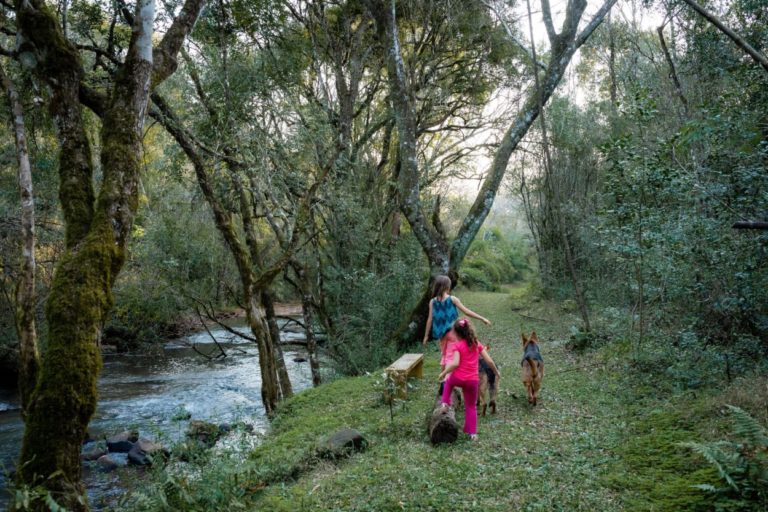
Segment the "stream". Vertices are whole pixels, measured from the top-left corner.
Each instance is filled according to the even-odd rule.
[[[189,415],[191,420],[202,420],[217,424],[239,422],[252,425],[255,433],[263,433],[269,428],[261,400],[261,379],[256,345],[222,329],[211,329],[211,333],[227,353],[227,357],[209,360],[191,348],[192,343],[199,351],[215,355],[220,353],[208,333],[202,332],[174,340],[152,354],[107,354],[103,356],[104,365],[98,381],[99,399],[96,412],[89,426],[90,433],[96,440],[126,430],[138,430],[141,437],[160,441],[167,447],[184,435],[188,421],[178,419]],[[14,392],[0,388],[0,510],[7,506],[7,472],[14,467],[20,449],[23,431],[18,398]],[[125,491],[115,479],[85,467],[83,474],[92,507],[97,510],[100,502],[107,503]],[[301,347],[283,345],[285,360],[295,393],[312,386],[311,373],[306,353],[294,350]],[[304,340],[303,333],[283,331],[280,338],[284,342]],[[235,330],[248,332],[247,327],[239,326]]]

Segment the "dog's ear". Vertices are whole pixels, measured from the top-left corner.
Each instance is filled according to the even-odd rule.
[[[524,348],[527,345],[528,341],[524,333],[521,333],[522,344]]]
[[[533,331],[529,339],[534,342],[538,343],[538,337],[535,331]]]

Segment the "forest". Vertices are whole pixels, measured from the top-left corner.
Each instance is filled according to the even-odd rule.
[[[667,510],[767,510],[768,501],[768,2],[760,0],[0,0],[0,298],[0,506],[13,510]],[[437,276],[447,276],[499,370],[498,409],[478,420],[479,437],[432,446],[428,429],[440,372],[438,342],[427,341]],[[162,443],[144,463],[89,460],[88,453],[124,430]],[[520,374],[521,336],[537,332],[546,369],[538,404],[528,404]],[[387,367],[405,353],[424,353],[424,377],[407,381],[407,397],[394,398]],[[330,453],[327,444],[341,428],[363,434],[352,453]]]

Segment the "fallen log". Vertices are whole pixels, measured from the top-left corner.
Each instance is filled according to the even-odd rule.
[[[451,443],[455,442],[458,436],[459,429],[455,417],[455,409],[452,407],[443,407],[441,403],[440,397],[438,397],[436,405],[429,420],[428,431],[432,444]]]
[[[733,229],[751,229],[764,230],[768,229],[768,222],[756,221],[737,221],[732,226]]]

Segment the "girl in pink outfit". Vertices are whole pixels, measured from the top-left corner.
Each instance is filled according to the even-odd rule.
[[[483,345],[479,343],[472,326],[466,318],[462,318],[454,324],[453,329],[458,341],[450,344],[448,350],[452,355],[449,363],[440,374],[439,378],[441,382],[445,379],[446,384],[443,388],[442,401],[443,407],[449,407],[451,403],[451,394],[454,387],[459,387],[463,390],[465,409],[465,415],[464,432],[470,435],[471,440],[476,440],[477,430],[477,405],[479,382],[478,356],[482,357],[494,373],[498,382],[500,376],[496,366]]]

